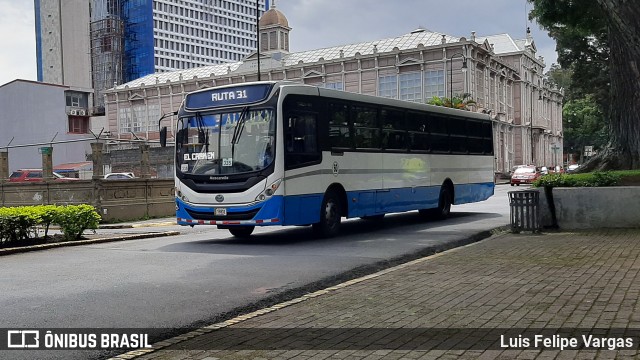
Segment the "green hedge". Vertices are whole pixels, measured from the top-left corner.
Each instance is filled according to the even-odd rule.
[[[35,206],[9,207],[0,208],[0,246],[18,246],[38,238],[41,231],[45,232],[43,238],[47,239],[49,229],[52,224],[59,226],[63,235],[66,240],[76,240],[80,238],[85,229],[97,229],[100,220],[100,216],[91,205],[70,205],[66,206],[48,205]]]
[[[549,174],[541,177],[533,183],[533,187],[593,187],[616,186],[619,182],[621,178],[621,175],[613,172],[592,172],[594,173],[574,174]]]

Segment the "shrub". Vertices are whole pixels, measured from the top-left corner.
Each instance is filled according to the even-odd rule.
[[[0,208],[0,242],[5,243],[12,243],[25,240],[35,236],[37,237],[37,232],[35,228],[38,223],[38,218],[30,207],[14,207],[12,208]]]
[[[79,239],[85,229],[97,229],[100,218],[99,215],[91,205],[71,205],[67,206],[45,205],[41,206],[7,207],[0,208],[0,245],[5,245],[24,242],[27,240],[38,238],[38,226],[44,227],[44,237],[48,237],[48,230],[51,224],[55,224],[59,225],[66,240],[72,240]]]
[[[38,217],[39,221],[39,225],[44,228],[44,238],[46,239],[48,236],[48,231],[50,226],[54,221],[56,213],[58,212],[60,207],[56,205],[42,205],[40,206],[34,206],[33,210]]]
[[[578,174],[551,174],[543,176],[533,183],[533,187],[595,187],[614,186],[619,183],[621,176],[618,174],[610,172],[592,172],[594,173]]]
[[[61,227],[61,230],[66,240],[75,240],[79,239],[85,229],[97,229],[100,217],[93,207],[90,205],[70,205],[63,207],[59,207],[54,216],[54,222]]]

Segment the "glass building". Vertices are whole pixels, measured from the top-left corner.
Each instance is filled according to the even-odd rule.
[[[103,113],[104,105],[103,95],[105,89],[151,74],[238,61],[256,49],[256,19],[269,8],[269,0],[35,0],[38,81],[78,87],[94,91],[94,104],[93,115]]]

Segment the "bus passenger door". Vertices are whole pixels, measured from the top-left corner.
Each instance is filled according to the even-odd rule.
[[[285,184],[285,224],[310,224],[320,221],[320,209],[324,192],[319,174],[313,172],[313,167],[320,164],[322,157],[318,145],[317,114],[312,112],[291,112],[286,114],[284,121],[284,162],[287,180]]]

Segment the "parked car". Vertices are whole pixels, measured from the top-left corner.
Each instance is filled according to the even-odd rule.
[[[19,169],[11,174],[9,178],[9,182],[36,182],[43,181],[43,173],[42,169]],[[53,176],[55,181],[76,181],[80,179],[75,178],[71,178],[65,177],[56,172],[53,172]]]
[[[513,166],[509,173],[510,175],[514,175],[512,174],[514,173],[516,169],[523,167],[526,167],[530,165],[515,165],[517,166]]]
[[[566,170],[567,173],[573,172],[577,170],[578,169],[580,165],[576,164],[571,164],[573,165],[569,165]]]
[[[511,186],[523,184],[530,184],[542,176],[540,169],[534,166],[523,166],[515,169],[511,178]]]
[[[125,179],[131,179],[135,178],[134,174],[129,172],[127,173],[109,173],[105,175],[104,174],[104,179],[112,180]]]

